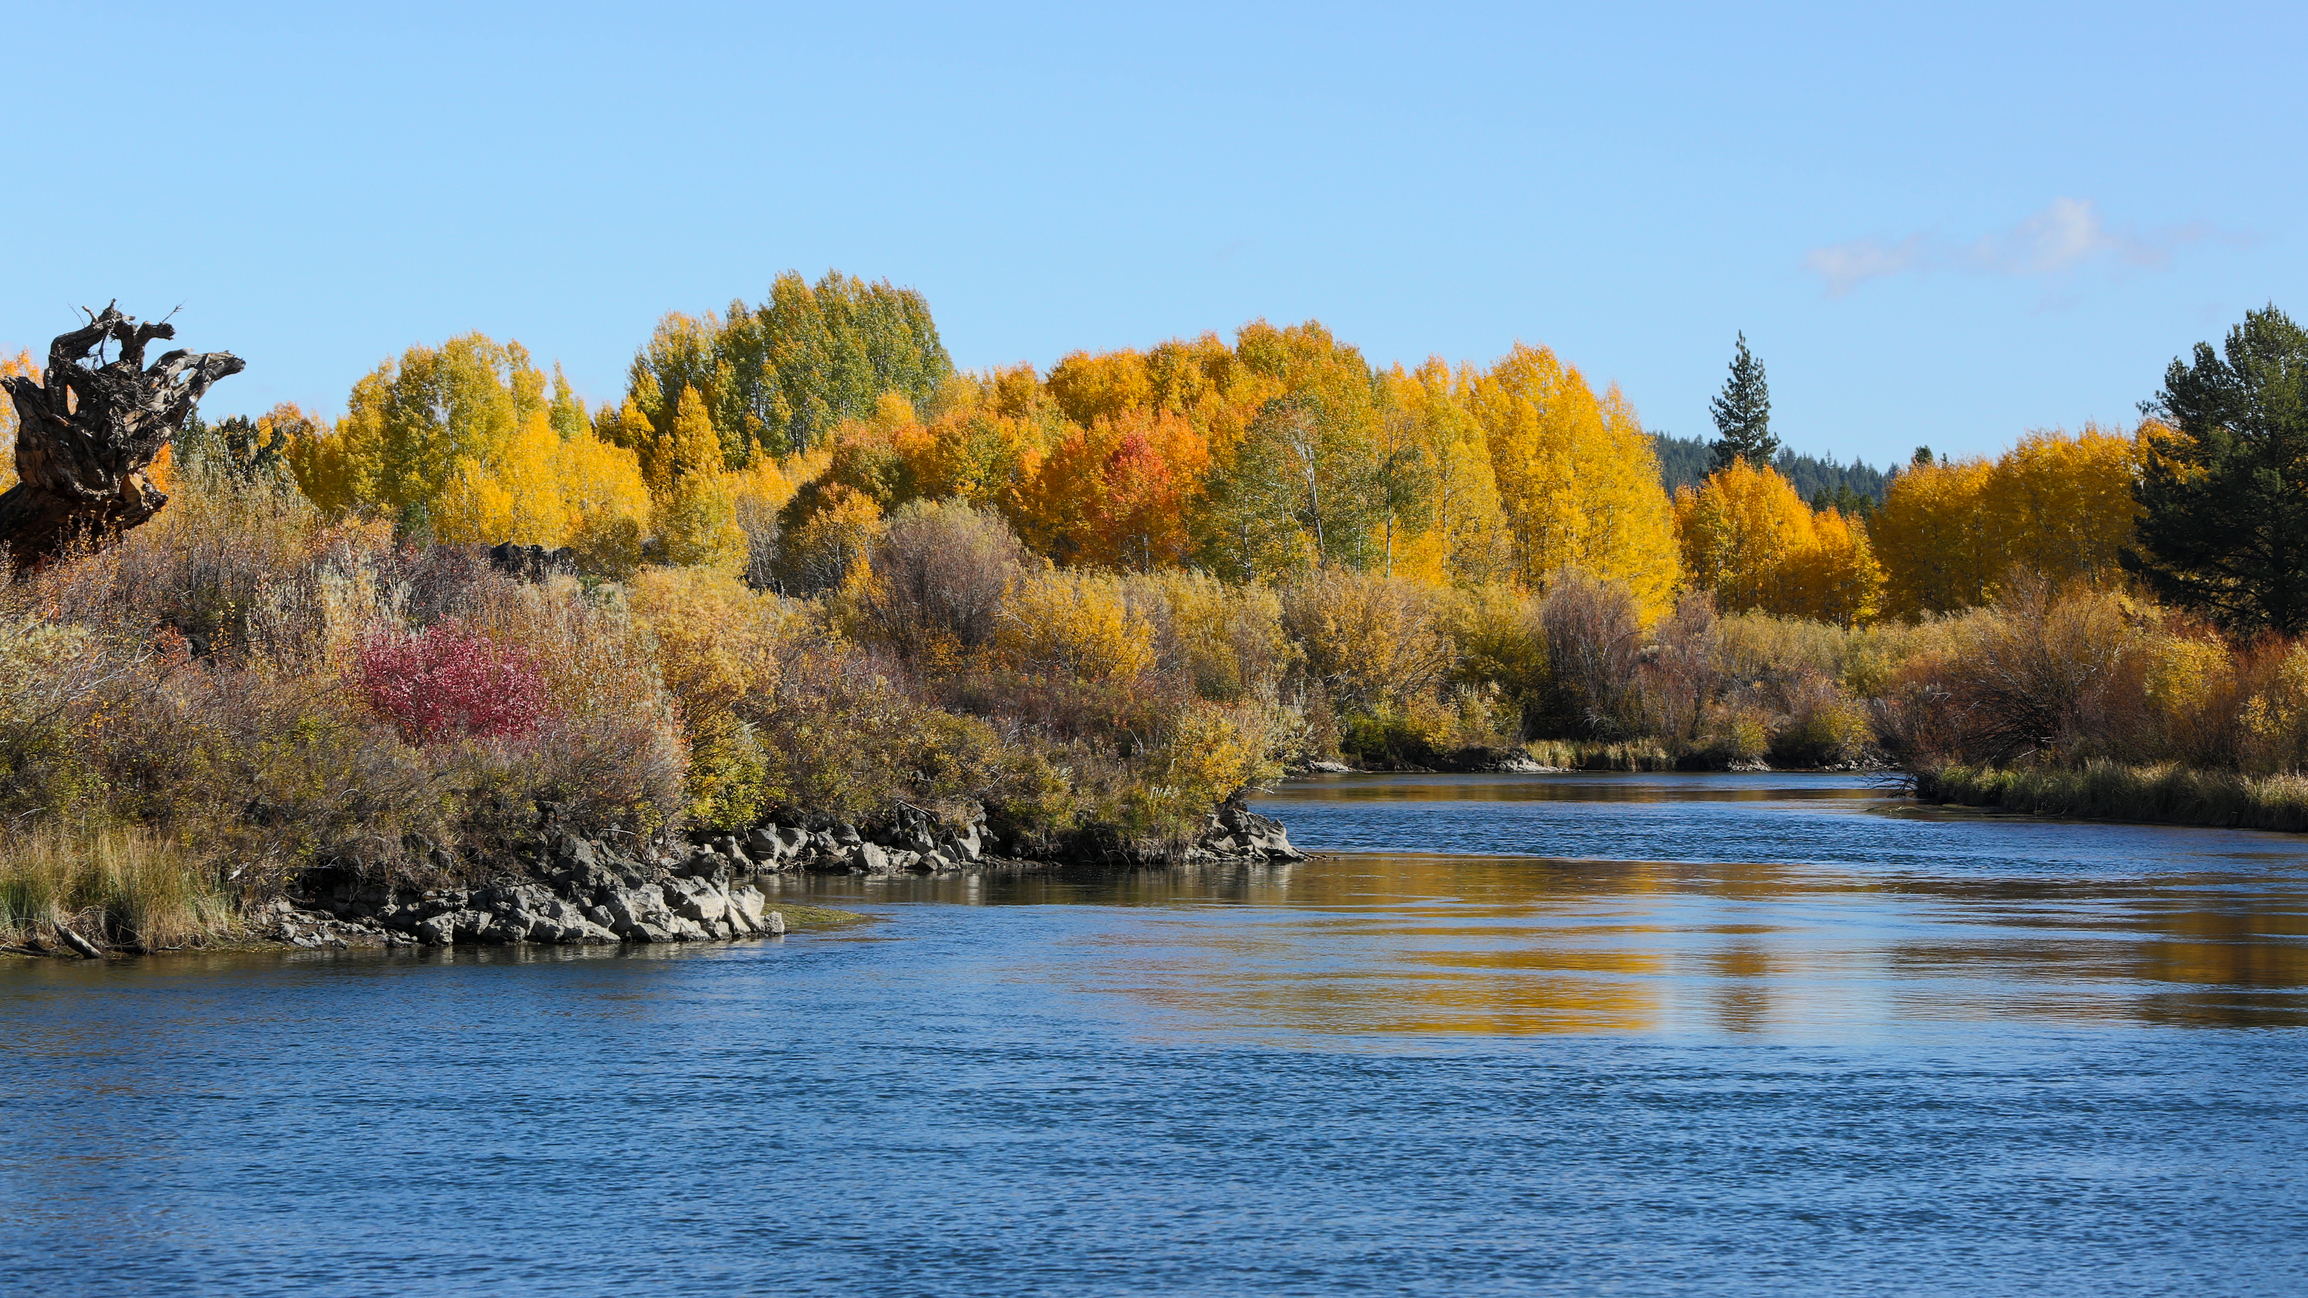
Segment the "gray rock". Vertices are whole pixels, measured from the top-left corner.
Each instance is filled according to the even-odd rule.
[[[609,917],[608,927],[619,935],[642,941],[668,941],[674,916],[667,907],[662,893],[656,885],[644,885],[637,888],[615,892],[602,904]]]
[[[729,904],[727,895],[719,886],[703,882],[699,886],[667,896],[667,907],[676,915],[686,918],[708,928],[728,914]]]
[[[767,913],[765,926],[770,935],[781,936],[787,932],[787,924],[782,912],[772,911]]]
[[[870,874],[885,874],[891,872],[893,866],[889,852],[878,845],[861,841],[850,846],[845,858],[852,869],[860,869]]]
[[[454,942],[456,934],[456,912],[435,915],[414,925],[416,937],[426,945],[447,946]]]
[[[767,898],[760,890],[748,885],[732,889],[728,898],[730,911],[733,916],[742,920],[749,931],[762,929]]]

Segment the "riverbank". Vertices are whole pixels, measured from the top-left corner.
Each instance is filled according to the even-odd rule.
[[[2070,818],[2308,832],[2308,777],[2292,774],[2252,776],[2235,772],[2192,769],[2176,764],[2138,766],[2096,760],[2074,768],[2007,768],[1951,764],[1915,773],[1915,795],[1919,800]]]
[[[949,822],[903,805],[879,824],[840,822],[820,829],[764,824],[748,831],[666,843],[636,843],[574,834],[547,824],[524,850],[492,860],[442,863],[423,876],[335,864],[301,871],[279,888],[234,888],[232,875],[143,830],[104,829],[75,838],[52,830],[0,855],[0,949],[19,955],[80,957],[284,944],[304,948],[599,944],[731,941],[854,922],[856,914],[776,902],[779,875],[931,875],[1060,869],[1112,860],[1037,860],[1001,856],[979,808]],[[1175,856],[1180,863],[1303,860],[1279,822],[1251,811],[1238,795],[1211,811],[1198,835]]]

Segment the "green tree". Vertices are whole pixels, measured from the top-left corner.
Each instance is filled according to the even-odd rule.
[[[2221,356],[2209,343],[2196,344],[2192,364],[2173,360],[2157,399],[2142,406],[2166,426],[2146,426],[2142,469],[2133,491],[2143,511],[2136,528],[2137,549],[2121,554],[2123,568],[2143,577],[2161,598],[2205,612],[2236,634],[2270,629],[2289,636],[2308,632],[2308,333],[2271,304],[2230,331]]]
[[[1769,467],[1781,444],[1769,430],[1769,397],[1763,364],[1750,353],[1742,331],[1738,337],[1735,356],[1730,365],[1730,374],[1720,394],[1711,400],[1710,409],[1720,437],[1711,444],[1714,469],[1721,470],[1742,457],[1757,468]]]
[[[757,307],[733,300],[725,316],[668,314],[629,368],[628,398],[655,428],[669,427],[680,392],[696,388],[730,467],[746,465],[758,454],[781,456],[822,443],[841,420],[868,417],[884,393],[900,393],[917,411],[930,412],[954,370],[921,293],[830,272],[814,286],[792,271],[777,277],[768,301]]]

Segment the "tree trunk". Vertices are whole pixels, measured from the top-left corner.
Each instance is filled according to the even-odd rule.
[[[144,369],[144,351],[150,340],[174,338],[173,326],[164,321],[141,325],[110,305],[83,327],[54,338],[41,381],[15,376],[1,378],[19,416],[15,457],[20,481],[0,496],[0,545],[19,569],[44,564],[84,538],[97,543],[156,515],[168,500],[144,473],[215,381],[243,370],[244,362],[228,353],[168,352]],[[103,354],[107,343],[118,344],[118,354],[107,362]]]

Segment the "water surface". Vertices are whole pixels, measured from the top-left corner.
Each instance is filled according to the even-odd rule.
[[[0,967],[0,1292],[113,1293],[809,1292],[814,1293],[2295,1293],[2308,1266],[2308,1104],[2299,1095],[2308,1008],[2308,842],[2284,836],[1921,812],[1845,776],[1342,777],[1293,785],[1267,803],[1321,859],[1287,867],[961,880],[809,880],[787,894],[883,916],[867,930],[693,950],[269,956]]]

